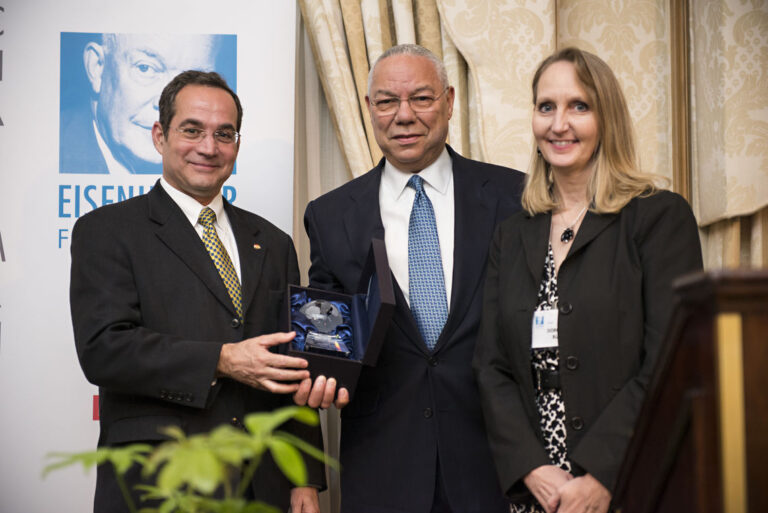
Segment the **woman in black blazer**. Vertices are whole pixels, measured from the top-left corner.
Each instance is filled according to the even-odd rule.
[[[524,210],[500,225],[490,248],[482,325],[474,361],[488,433],[502,487],[512,502],[512,512],[606,512],[610,504],[610,492],[632,432],[673,305],[671,282],[678,276],[702,267],[697,226],[689,205],[679,195],[658,189],[655,176],[641,172],[636,162],[631,121],[619,83],[606,63],[591,53],[568,47],[545,59],[536,72],[532,83],[534,107],[532,126],[537,147],[522,198]]]

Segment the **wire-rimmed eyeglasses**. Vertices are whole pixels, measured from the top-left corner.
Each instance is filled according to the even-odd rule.
[[[448,86],[441,93],[436,96],[425,94],[419,94],[411,96],[406,99],[411,109],[415,112],[426,112],[430,110],[438,99],[446,93]],[[376,99],[371,101],[375,111],[379,114],[384,115],[391,115],[398,111],[403,99],[396,97],[385,97],[387,98]]]
[[[195,127],[177,127],[173,129],[178,132],[181,136],[184,139],[191,142],[200,142],[207,136],[209,132],[203,129]],[[221,129],[213,132],[213,137],[215,141],[224,144],[233,144],[238,142],[240,135],[237,131],[228,129]]]

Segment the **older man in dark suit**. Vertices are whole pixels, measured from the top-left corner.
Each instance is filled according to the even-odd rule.
[[[292,339],[292,334],[277,333],[280,306],[287,284],[299,281],[296,258],[291,238],[261,217],[230,205],[221,196],[221,186],[230,175],[238,152],[242,109],[236,95],[217,74],[191,71],[176,76],[164,89],[159,102],[160,121],[155,123],[151,135],[163,162],[163,176],[148,194],[96,210],[82,217],[75,225],[72,242],[71,310],[79,360],[88,380],[100,386],[100,446],[161,441],[160,428],[174,424],[189,433],[207,431],[226,422],[241,427],[243,416],[251,412],[271,410],[285,404],[298,386],[294,382],[308,377],[305,360],[272,353],[269,348]],[[287,509],[289,500],[294,512],[318,513],[317,487],[292,488],[273,463],[265,460],[260,467],[251,489],[253,497]],[[113,513],[127,510],[110,467],[101,466],[97,476],[95,511]],[[310,465],[310,484],[323,486],[323,465]],[[294,428],[310,442],[319,446],[319,431]],[[127,474],[130,486],[140,481],[138,467]]]
[[[342,512],[349,513],[426,513],[430,512],[499,513],[510,511],[495,475],[481,413],[477,387],[470,368],[480,316],[483,277],[489,243],[496,224],[520,208],[519,200],[523,176],[520,172],[463,158],[445,144],[455,96],[441,61],[426,49],[415,45],[401,45],[384,52],[371,71],[367,101],[376,139],[386,157],[370,172],[308,204],[304,220],[311,244],[310,285],[348,293],[355,291],[372,237],[384,238],[396,286],[396,310],[376,367],[364,367],[351,403],[345,390],[341,390],[335,404],[342,407],[341,464]],[[318,378],[311,389],[308,380],[302,383],[296,400],[328,407],[334,396],[335,383]]]

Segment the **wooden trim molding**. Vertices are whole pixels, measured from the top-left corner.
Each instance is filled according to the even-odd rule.
[[[673,190],[691,202],[691,150],[690,127],[690,73],[689,0],[670,0],[669,4],[670,14],[670,28],[672,115],[671,123],[672,129],[672,140]]]
[[[721,471],[723,487],[723,510],[732,513],[747,513],[747,504],[746,449],[744,371],[742,329],[742,316],[738,313],[720,313],[717,318],[717,337],[719,400],[721,463]]]

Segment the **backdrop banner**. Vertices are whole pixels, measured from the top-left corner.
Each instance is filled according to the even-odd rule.
[[[72,333],[68,299],[71,231],[77,219],[91,210],[147,192],[161,175],[160,158],[151,141],[151,126],[158,117],[157,102],[162,88],[175,74],[187,69],[217,70],[240,96],[244,111],[241,146],[235,173],[224,186],[224,197],[240,207],[259,213],[290,234],[292,225],[296,3],[265,0],[233,0],[222,5],[200,0],[110,2],[103,0],[0,0],[0,395],[0,513],[77,512],[91,511],[96,472],[71,468],[40,477],[49,452],[75,452],[95,448],[98,435],[97,388],[86,381],[78,365]]]

